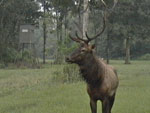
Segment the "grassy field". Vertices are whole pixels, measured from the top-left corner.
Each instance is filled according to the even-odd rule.
[[[61,71],[63,66],[57,65],[45,65],[45,67],[41,69],[1,69],[0,72],[0,113],[90,113],[89,100],[88,96],[86,92],[86,85],[84,82],[70,83],[64,83],[58,82],[53,80],[54,73]],[[120,81],[120,83],[116,97],[116,100],[113,108],[112,113],[150,113],[150,61],[133,61],[131,65],[125,65],[123,61],[111,61],[111,65],[117,68]],[[98,113],[101,113],[101,104],[99,101],[98,106]]]

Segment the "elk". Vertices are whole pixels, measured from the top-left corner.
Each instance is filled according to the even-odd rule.
[[[117,72],[113,67],[108,65],[104,63],[104,61],[100,59],[95,55],[94,51],[95,45],[90,44],[91,41],[95,39],[103,33],[105,29],[106,25],[106,16],[104,16],[103,19],[103,27],[101,31],[96,35],[91,38],[88,35],[86,31],[86,35],[87,39],[83,39],[79,37],[77,31],[76,34],[76,38],[74,38],[70,35],[69,35],[72,40],[80,44],[80,47],[73,51],[73,53],[68,57],[66,57],[66,62],[70,63],[74,63],[78,65],[82,76],[86,82],[87,84],[87,92],[89,96],[90,100],[90,104],[91,110],[92,113],[97,113],[97,102],[99,99],[102,103],[102,113],[111,113],[112,106],[113,106],[117,89],[119,82],[117,74]]]

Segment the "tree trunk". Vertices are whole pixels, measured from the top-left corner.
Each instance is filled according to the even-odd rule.
[[[64,35],[65,39],[63,40],[65,40],[64,43],[66,41],[67,37],[67,18],[66,20],[67,16],[65,13],[64,17],[65,21],[64,28]]]
[[[99,54],[98,47],[99,38],[96,38],[95,41],[95,46],[96,46],[95,50],[97,55],[100,56]],[[94,33],[97,34],[97,26],[96,28],[97,23],[94,23]],[[96,13],[94,9],[93,11],[92,11],[94,15],[92,16],[96,15]]]
[[[97,55],[99,56],[98,49],[98,41],[99,41],[97,37],[95,40],[95,46],[96,46],[95,50]],[[95,26],[94,29],[95,35],[97,32],[95,31],[97,31]]]
[[[59,23],[59,21],[58,10],[56,10],[56,22],[57,26],[56,24],[57,28],[56,30],[58,31],[56,31],[57,41],[57,45],[56,52],[55,63],[58,64],[59,62],[59,50],[60,52],[59,48],[60,36]]]
[[[106,25],[107,35],[106,44],[107,42],[106,47],[106,61],[108,65],[110,62],[110,34],[111,26],[109,22],[110,12],[107,11],[106,14]]]
[[[86,39],[86,37],[85,32],[88,31],[88,25],[89,13],[88,0],[84,0],[84,4],[83,2],[84,6],[84,10],[85,12],[83,14],[83,31],[82,29],[83,33],[84,34],[82,34],[84,39]]]
[[[43,36],[44,40],[43,45],[43,64],[47,63],[46,62],[45,60],[46,54],[46,25],[44,21],[43,26]]]
[[[45,0],[44,2],[44,15],[43,28],[43,63],[44,65],[46,63],[45,59],[46,53],[46,29],[45,16],[45,9],[46,11],[45,6]]]
[[[57,47],[56,52],[57,50],[56,54],[55,61],[56,64],[60,64],[63,63],[64,59],[64,57],[63,52],[61,47],[64,42],[63,33],[63,22],[64,14],[63,16],[61,12],[59,16],[58,10],[56,10],[56,16],[57,30]]]
[[[106,53],[107,59],[106,60],[108,65],[109,63],[109,52],[110,54],[109,49],[109,43],[110,45],[109,41],[110,43],[109,39],[109,35],[107,31],[107,42]]]
[[[78,23],[79,21],[78,27],[80,34],[81,32],[82,38],[83,36],[83,31],[82,31],[83,29],[82,26],[83,28],[82,24],[82,20],[81,15],[82,17],[81,12],[81,8],[82,10],[81,6],[82,2],[81,4],[81,0],[79,0],[78,15]]]
[[[126,51],[125,64],[130,64],[130,37],[126,38],[126,50],[124,51]]]

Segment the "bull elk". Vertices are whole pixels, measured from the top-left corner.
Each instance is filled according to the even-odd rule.
[[[93,113],[97,113],[97,102],[99,99],[102,103],[102,113],[111,113],[111,111],[115,98],[116,91],[118,86],[119,82],[116,70],[113,67],[106,64],[100,59],[95,55],[94,51],[95,45],[91,45],[89,42],[95,39],[103,33],[105,29],[106,25],[105,20],[106,22],[106,18],[104,15],[103,20],[103,26],[102,30],[98,34],[91,38],[89,37],[87,33],[86,34],[87,39],[83,39],[78,36],[77,31],[76,34],[76,38],[74,38],[70,35],[69,35],[72,40],[80,44],[80,47],[73,52],[69,57],[66,57],[66,62],[78,64],[82,77],[83,77],[87,84],[87,91],[90,98],[90,102],[91,112]]]

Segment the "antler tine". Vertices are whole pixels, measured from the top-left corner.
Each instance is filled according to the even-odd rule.
[[[77,30],[76,33],[75,33],[77,38],[82,41],[85,42],[87,42],[87,40],[83,39],[80,37],[79,36]]]
[[[87,41],[87,43],[88,43],[93,40],[95,39],[103,33],[105,29],[106,25],[106,15],[104,13],[103,22],[103,27],[101,31],[96,35],[94,37],[90,38],[89,37],[87,33],[86,31],[85,33],[88,40]]]
[[[70,39],[71,39],[76,42],[81,43],[81,40],[77,39],[78,38],[73,38],[69,32],[69,35]]]
[[[108,7],[104,0],[101,0],[101,1],[105,7],[106,8],[104,12],[103,21],[103,28],[102,29],[98,34],[91,38],[88,36],[87,32],[85,32],[87,39],[86,43],[88,43],[93,40],[95,39],[103,33],[106,27],[106,17],[107,19],[106,15],[108,8]],[[118,2],[118,0],[114,0],[114,4],[111,10],[113,10],[116,5]]]
[[[90,40],[90,38],[87,33],[87,32],[86,30],[85,34],[88,40]]]
[[[101,35],[104,31],[106,26],[106,18],[104,13],[103,22],[103,27],[101,31],[102,32],[100,32],[95,36],[92,38],[92,40],[96,38]]]
[[[86,42],[88,43],[93,40],[95,39],[103,33],[106,27],[106,11],[104,12],[103,21],[103,28],[102,29],[98,34],[91,38],[88,36],[87,32],[85,32],[86,36],[88,40]],[[104,5],[107,10],[107,6],[104,0],[101,0],[101,1]],[[118,0],[116,0],[116,1],[117,1]]]

